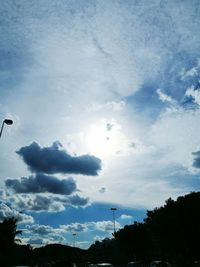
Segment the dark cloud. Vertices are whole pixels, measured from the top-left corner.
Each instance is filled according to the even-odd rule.
[[[26,202],[26,209],[39,212],[41,211],[56,212],[64,210],[64,208],[62,204],[58,202],[54,202],[52,198],[49,196],[40,195],[36,195],[34,198],[29,200],[27,204]]]
[[[44,235],[48,235],[54,232],[57,229],[55,229],[48,225],[42,225],[34,224],[36,225],[32,225],[28,227],[28,230],[31,232],[35,234]]]
[[[106,126],[107,131],[111,131],[114,125],[110,123],[107,123]]]
[[[87,197],[83,197],[76,194],[75,195],[65,196],[62,195],[52,196],[52,198],[54,201],[55,202],[59,202],[65,204],[63,205],[68,205],[76,207],[80,207],[87,206],[89,203],[89,198]]]
[[[200,151],[197,151],[192,153],[195,157],[193,162],[193,166],[197,168],[200,168]]]
[[[102,187],[99,189],[99,193],[103,193],[102,194],[106,192],[107,191],[106,187]]]
[[[87,224],[75,223],[71,223],[73,224],[66,225],[62,225],[61,228],[62,229],[67,230],[65,231],[76,232],[82,232],[87,230]]]
[[[36,174],[36,176],[24,177],[20,179],[6,179],[5,183],[7,187],[12,189],[17,193],[42,193],[47,192],[55,194],[69,195],[76,191],[77,189],[76,182],[73,178],[63,179],[61,180],[53,176],[50,176],[42,174]]]
[[[86,206],[89,202],[89,198],[85,198],[80,196],[76,194],[77,195],[69,196],[69,201],[72,206],[77,206],[75,207],[79,206],[78,207],[82,206]]]
[[[96,157],[91,155],[73,156],[69,155],[62,147],[62,146],[59,142],[55,142],[49,147],[40,147],[38,143],[34,142],[28,146],[25,146],[19,149],[16,153],[20,155],[28,166],[29,169],[33,172],[40,172],[49,174],[60,173],[64,173],[64,174],[68,173],[88,175],[97,175],[99,170],[101,170],[101,160]]]
[[[45,193],[37,194],[32,194],[28,193],[30,194],[14,194],[10,196],[8,200],[16,210],[25,210],[39,212],[43,211],[50,212],[59,212],[65,210],[65,208],[70,206],[77,207],[83,207],[87,206],[89,202],[89,198],[84,197],[74,194],[76,195],[58,195]],[[1,217],[1,211],[0,213],[0,219]],[[0,207],[1,209],[1,205],[0,203]]]

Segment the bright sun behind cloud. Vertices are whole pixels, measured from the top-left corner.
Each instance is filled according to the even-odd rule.
[[[105,119],[101,119],[95,123],[90,126],[87,134],[85,140],[86,146],[89,152],[90,153],[100,157],[100,158],[104,159],[108,159],[112,156],[119,154],[122,148],[125,138],[121,132],[121,128],[119,124],[114,120],[110,122],[106,121]]]

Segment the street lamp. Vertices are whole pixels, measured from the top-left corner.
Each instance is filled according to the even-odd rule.
[[[10,119],[4,119],[3,123],[2,124],[0,134],[0,138],[1,138],[4,126],[4,124],[11,125],[13,124],[13,121]]]
[[[73,233],[73,247],[75,247],[75,243],[76,233]]]
[[[113,213],[113,219],[114,231],[113,235],[115,236],[116,231],[115,224],[115,210],[116,212],[117,208],[111,208],[111,210]]]

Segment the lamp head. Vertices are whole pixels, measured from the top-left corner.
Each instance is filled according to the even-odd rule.
[[[10,119],[5,119],[4,122],[5,123],[8,125],[12,125],[13,123],[14,122]]]

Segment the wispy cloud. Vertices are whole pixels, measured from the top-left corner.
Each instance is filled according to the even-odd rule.
[[[175,197],[186,192],[199,189],[199,180],[190,170],[191,165],[197,173],[199,169],[200,120],[199,97],[200,57],[200,36],[199,1],[182,1],[180,6],[178,1],[130,1],[84,0],[55,2],[47,0],[38,2],[21,0],[19,4],[14,1],[1,1],[0,54],[0,115],[2,120],[9,115],[14,121],[13,127],[5,127],[5,133],[1,147],[0,161],[1,185],[5,186],[4,179],[6,179],[8,194],[5,204],[17,210],[28,210],[40,217],[39,212],[54,212],[67,211],[66,207],[74,208],[87,206],[95,202],[109,202],[133,208],[152,208],[161,204],[169,197]],[[38,244],[57,241],[52,234],[49,239],[31,238]],[[97,126],[102,117],[106,120],[103,129],[107,129],[104,137]],[[103,156],[108,151],[108,160],[104,162],[104,158],[93,152],[99,148]],[[99,228],[111,228],[111,223],[98,223]],[[76,180],[69,182],[66,174],[77,175]],[[94,124],[97,130],[91,137],[90,129]],[[3,215],[13,212],[2,206]],[[113,135],[117,129],[118,124],[120,128],[114,142]],[[64,146],[57,143],[51,143],[55,140],[60,140]],[[97,234],[94,229],[95,235],[103,236],[103,230]],[[44,146],[35,142],[28,144],[35,139]],[[98,180],[86,176],[98,176]],[[10,177],[24,177],[19,179],[10,179]],[[3,191],[0,198],[5,199]],[[33,174],[28,173],[26,166]]]
[[[157,89],[156,91],[158,95],[160,100],[164,102],[168,102],[172,104],[176,102],[172,99],[172,97],[164,93],[163,93],[161,89]]]

